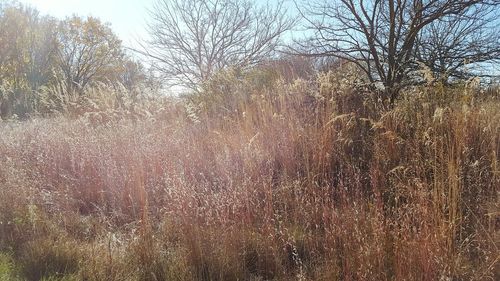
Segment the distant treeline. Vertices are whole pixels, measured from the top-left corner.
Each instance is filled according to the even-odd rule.
[[[0,114],[3,119],[15,115],[22,118],[27,117],[36,111],[41,98],[40,93],[49,88],[68,93],[79,93],[87,86],[97,82],[113,84],[120,84],[131,92],[134,88],[153,86],[150,74],[141,63],[127,55],[121,41],[108,25],[93,17],[83,17],[75,16],[60,20],[50,16],[42,16],[36,9],[18,4],[0,4]]]

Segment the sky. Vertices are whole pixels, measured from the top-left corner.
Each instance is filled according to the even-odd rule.
[[[30,5],[38,10],[44,15],[50,15],[62,19],[75,14],[81,16],[90,16],[98,17],[101,21],[110,23],[112,28],[122,41],[125,47],[139,47],[138,40],[147,39],[148,35],[146,26],[149,15],[149,11],[152,7],[155,0],[18,0],[18,2]],[[257,2],[265,3],[267,0],[254,0]],[[269,0],[271,4],[273,0]]]
[[[147,37],[146,27],[146,21],[148,17],[148,12],[155,0],[18,0],[18,2],[31,5],[39,10],[44,15],[50,15],[62,19],[75,14],[81,16],[91,16],[98,17],[101,21],[110,23],[113,30],[120,38],[126,47],[137,47],[136,41]]]
[[[40,11],[41,15],[49,15],[61,19],[74,15],[83,16],[91,16],[99,18],[101,21],[111,24],[111,28],[120,38],[124,47],[140,49],[142,48],[139,42],[148,39],[147,22],[149,17],[149,12],[152,8],[155,0],[17,0],[17,2],[32,6]],[[253,0],[262,4],[269,2],[271,4],[277,0]],[[290,12],[292,5],[291,0],[285,0],[289,8],[286,12]],[[133,52],[128,54],[134,54]]]

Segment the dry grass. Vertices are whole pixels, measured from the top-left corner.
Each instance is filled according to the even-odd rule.
[[[408,92],[393,110],[380,110],[371,93],[348,86],[342,78],[332,74],[322,76],[316,81],[296,81],[290,85],[275,80],[265,84],[258,74],[242,79],[230,73],[216,78],[203,94],[179,101],[144,102],[139,106],[102,103],[92,109],[48,119],[0,123],[0,250],[13,257],[16,270],[29,280],[199,280],[499,280],[499,201],[500,105],[498,88],[482,93],[467,86],[454,88],[424,87]]]

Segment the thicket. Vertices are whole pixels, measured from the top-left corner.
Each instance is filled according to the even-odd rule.
[[[7,280],[285,280],[498,280],[499,245],[500,129],[500,92],[498,87],[482,87],[470,81],[451,86],[438,84],[418,86],[405,90],[392,109],[382,108],[376,94],[355,81],[358,75],[350,69],[338,69],[309,79],[283,80],[273,69],[244,72],[226,71],[212,77],[198,94],[175,98],[134,96],[109,86],[91,89],[68,103],[63,92],[49,91],[61,103],[50,104],[47,116],[22,122],[13,120],[0,122],[0,278]]]

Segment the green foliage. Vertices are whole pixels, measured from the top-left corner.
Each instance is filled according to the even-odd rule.
[[[0,281],[12,281],[21,280],[21,279],[17,277],[16,270],[11,256],[3,253],[0,253]]]

